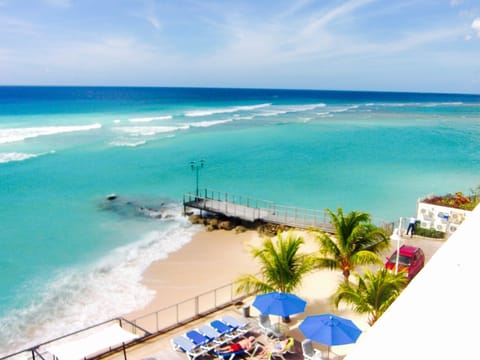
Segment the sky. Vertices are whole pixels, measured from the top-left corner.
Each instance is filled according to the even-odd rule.
[[[224,87],[349,90],[406,91],[480,94],[480,0],[0,0],[0,85],[72,85]]]

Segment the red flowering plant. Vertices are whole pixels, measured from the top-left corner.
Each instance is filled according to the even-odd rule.
[[[448,207],[466,210],[473,210],[479,202],[480,198],[479,194],[480,192],[480,185],[476,189],[472,190],[472,194],[468,196],[465,195],[461,192],[457,192],[454,194],[449,194],[442,196],[433,196],[423,199],[422,202],[430,204]]]

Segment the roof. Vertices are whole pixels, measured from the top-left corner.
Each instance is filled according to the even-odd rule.
[[[118,324],[114,323],[99,329],[95,328],[91,333],[85,334],[81,334],[78,338],[68,339],[64,339],[58,343],[55,342],[49,345],[46,349],[52,355],[59,360],[77,360],[85,358],[102,351],[131,341],[139,337],[140,336],[123,330]]]
[[[402,255],[406,255],[411,256],[417,251],[418,247],[413,246],[409,245],[402,245],[400,248],[400,254]]]

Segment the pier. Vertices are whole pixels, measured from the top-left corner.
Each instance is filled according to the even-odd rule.
[[[204,189],[194,193],[185,193],[183,197],[184,212],[186,213],[188,208],[196,209],[207,212],[228,217],[232,217],[251,222],[260,221],[267,223],[279,224],[302,229],[316,228],[332,234],[335,233],[335,226],[331,223],[329,214],[324,210],[308,209],[276,204],[275,202],[264,200],[208,189]],[[375,219],[371,219],[374,224],[389,231],[393,231],[393,223]]]
[[[301,208],[279,205],[273,202],[212,190],[204,189],[197,194],[189,193],[184,194],[183,199],[184,209],[191,208],[229,217],[233,217],[251,222],[260,221],[276,224],[281,224],[303,229],[316,228],[332,233],[334,232],[334,227],[331,223],[328,214],[323,210],[318,210]]]

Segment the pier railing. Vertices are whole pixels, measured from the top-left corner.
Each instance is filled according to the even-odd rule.
[[[331,226],[327,213],[322,210],[309,209],[280,205],[274,202],[215,190],[205,189],[199,193],[199,195],[191,193],[184,194],[184,206],[221,214],[231,217],[235,217],[249,221],[261,220],[267,222],[301,228],[307,228],[311,227],[326,228],[326,230],[331,230]]]
[[[322,210],[303,208],[281,205],[274,202],[215,190],[203,189],[198,194],[190,193],[183,194],[183,202],[185,209],[189,207],[213,213],[221,214],[230,217],[234,217],[253,222],[259,220],[266,222],[277,224],[282,224],[303,229],[316,228],[332,233],[334,232],[334,227],[327,212]],[[371,219],[375,225],[389,230],[393,229],[392,223],[376,219]]]

